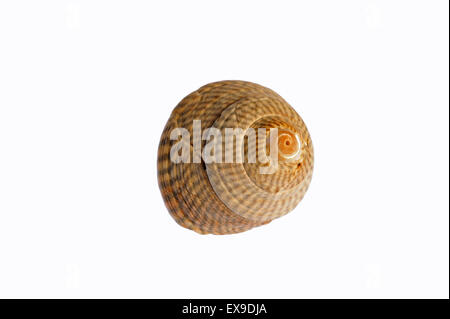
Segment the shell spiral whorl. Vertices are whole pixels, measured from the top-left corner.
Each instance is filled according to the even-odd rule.
[[[313,148],[309,133],[302,119],[288,103],[275,92],[257,84],[241,81],[223,81],[208,84],[185,97],[174,109],[163,131],[158,152],[158,182],[165,203],[170,213],[178,224],[202,234],[229,234],[242,232],[267,223],[286,214],[295,208],[303,197],[311,181],[313,168]],[[224,160],[228,150],[237,159],[236,145],[240,142],[243,162],[222,160],[215,162],[196,161],[176,163],[171,160],[171,149],[180,140],[171,140],[171,134],[175,128],[184,128],[189,135],[188,147],[191,159],[195,157],[194,152],[195,146],[190,138],[195,135],[194,120],[200,120],[202,132],[209,128],[214,128],[226,137],[228,129],[240,129],[232,140],[214,138],[214,145],[223,150],[224,155],[220,155]],[[254,129],[257,141],[263,140],[267,141],[266,145],[277,150],[276,159],[277,165],[271,168],[272,158],[268,161],[261,160],[260,153],[268,156],[270,149],[263,149],[258,142],[252,149],[248,133],[250,129]],[[208,140],[201,140],[201,145],[203,152]],[[277,134],[270,134],[269,128],[277,128]],[[262,173],[264,169],[273,171],[267,173]],[[256,161],[248,160],[257,157]],[[261,128],[268,129],[260,132]]]

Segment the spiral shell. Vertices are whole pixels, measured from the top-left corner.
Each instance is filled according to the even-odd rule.
[[[302,119],[288,103],[275,92],[257,84],[241,81],[222,81],[205,85],[182,100],[173,111],[162,133],[158,153],[158,182],[165,203],[170,213],[178,224],[202,234],[229,234],[242,232],[268,223],[274,219],[283,216],[295,208],[303,197],[311,181],[313,168],[313,147],[309,133]],[[195,133],[194,120],[201,121],[202,132],[209,128],[214,128],[226,137],[227,129],[238,129],[235,139],[214,139],[214,145],[226,152],[231,150],[233,161],[241,150],[243,162],[231,162],[224,160],[225,156],[221,153],[219,161],[207,162],[198,156],[195,163],[195,144],[191,141]],[[171,157],[172,148],[180,139],[171,139],[171,132],[177,128],[184,128],[189,134],[189,142],[186,146],[189,150],[191,162],[175,163]],[[270,147],[263,147],[258,143],[255,148],[250,147],[248,131],[254,129],[257,141],[265,140]],[[263,154],[268,156],[272,145],[279,152],[264,162],[258,155]],[[207,140],[200,140],[202,149],[206,148]],[[275,136],[270,132],[270,128],[278,130]],[[257,157],[256,162],[248,159]],[[239,140],[241,147],[236,147]],[[261,128],[268,129],[260,132]]]

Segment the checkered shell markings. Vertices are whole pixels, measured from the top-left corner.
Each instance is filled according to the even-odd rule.
[[[202,234],[229,234],[242,232],[267,223],[286,214],[294,209],[304,197],[312,177],[313,165],[313,150],[311,138],[303,120],[291,106],[275,92],[257,84],[241,81],[222,81],[205,85],[182,100],[173,111],[163,131],[158,151],[158,180],[163,199],[171,215],[179,225]],[[173,131],[180,127],[189,139],[184,148],[189,151],[189,161],[174,162],[171,153],[175,144],[181,142],[173,138]],[[200,147],[204,152],[211,143],[208,139],[197,140],[201,145],[195,145],[196,125],[200,125],[201,132],[206,132],[213,127],[216,136],[213,140],[215,161],[209,161],[195,152]],[[233,138],[226,138],[231,130],[234,134]]]

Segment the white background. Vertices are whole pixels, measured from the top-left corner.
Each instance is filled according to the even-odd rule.
[[[448,132],[448,55],[448,1],[52,1],[0,1],[0,297],[169,297],[370,298],[449,298]],[[266,226],[233,236],[202,236],[178,226],[166,211],[157,186],[156,156],[160,135],[171,111],[184,96],[208,82],[235,78],[259,83],[278,91],[300,114],[308,125],[314,143],[316,160],[313,180],[306,197],[292,213]]]

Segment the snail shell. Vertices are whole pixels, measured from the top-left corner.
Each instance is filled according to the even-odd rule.
[[[241,81],[222,81],[205,85],[182,100],[173,111],[162,133],[158,153],[158,182],[165,203],[171,215],[179,225],[202,234],[229,234],[242,232],[268,223],[274,219],[283,216],[295,208],[303,197],[311,181],[313,168],[313,147],[309,133],[302,119],[288,103],[275,92],[257,84]],[[200,120],[202,132],[210,127],[217,128],[225,137],[227,128],[240,129],[245,133],[236,135],[236,141],[223,139],[214,141],[216,146],[222,145],[222,150],[233,150],[239,139],[244,161],[230,163],[226,161],[206,162],[198,157],[195,163],[193,138],[194,134],[194,120]],[[190,162],[175,163],[171,158],[171,149],[180,139],[171,140],[171,132],[177,128],[185,128],[189,134],[188,146]],[[259,158],[254,162],[247,160],[263,151],[267,156],[270,149],[264,150],[258,142],[256,150],[250,149],[246,132],[253,128],[257,133],[257,140],[265,139],[271,147],[274,136],[278,158],[271,157],[269,161],[264,161]],[[269,128],[277,128],[277,135],[270,134]],[[257,128],[267,128],[266,133],[261,133]],[[207,142],[202,139],[201,143],[202,151]],[[235,149],[232,153],[235,160],[237,153]],[[272,165],[272,159],[277,160],[277,165]],[[264,173],[263,168],[272,172]]]

